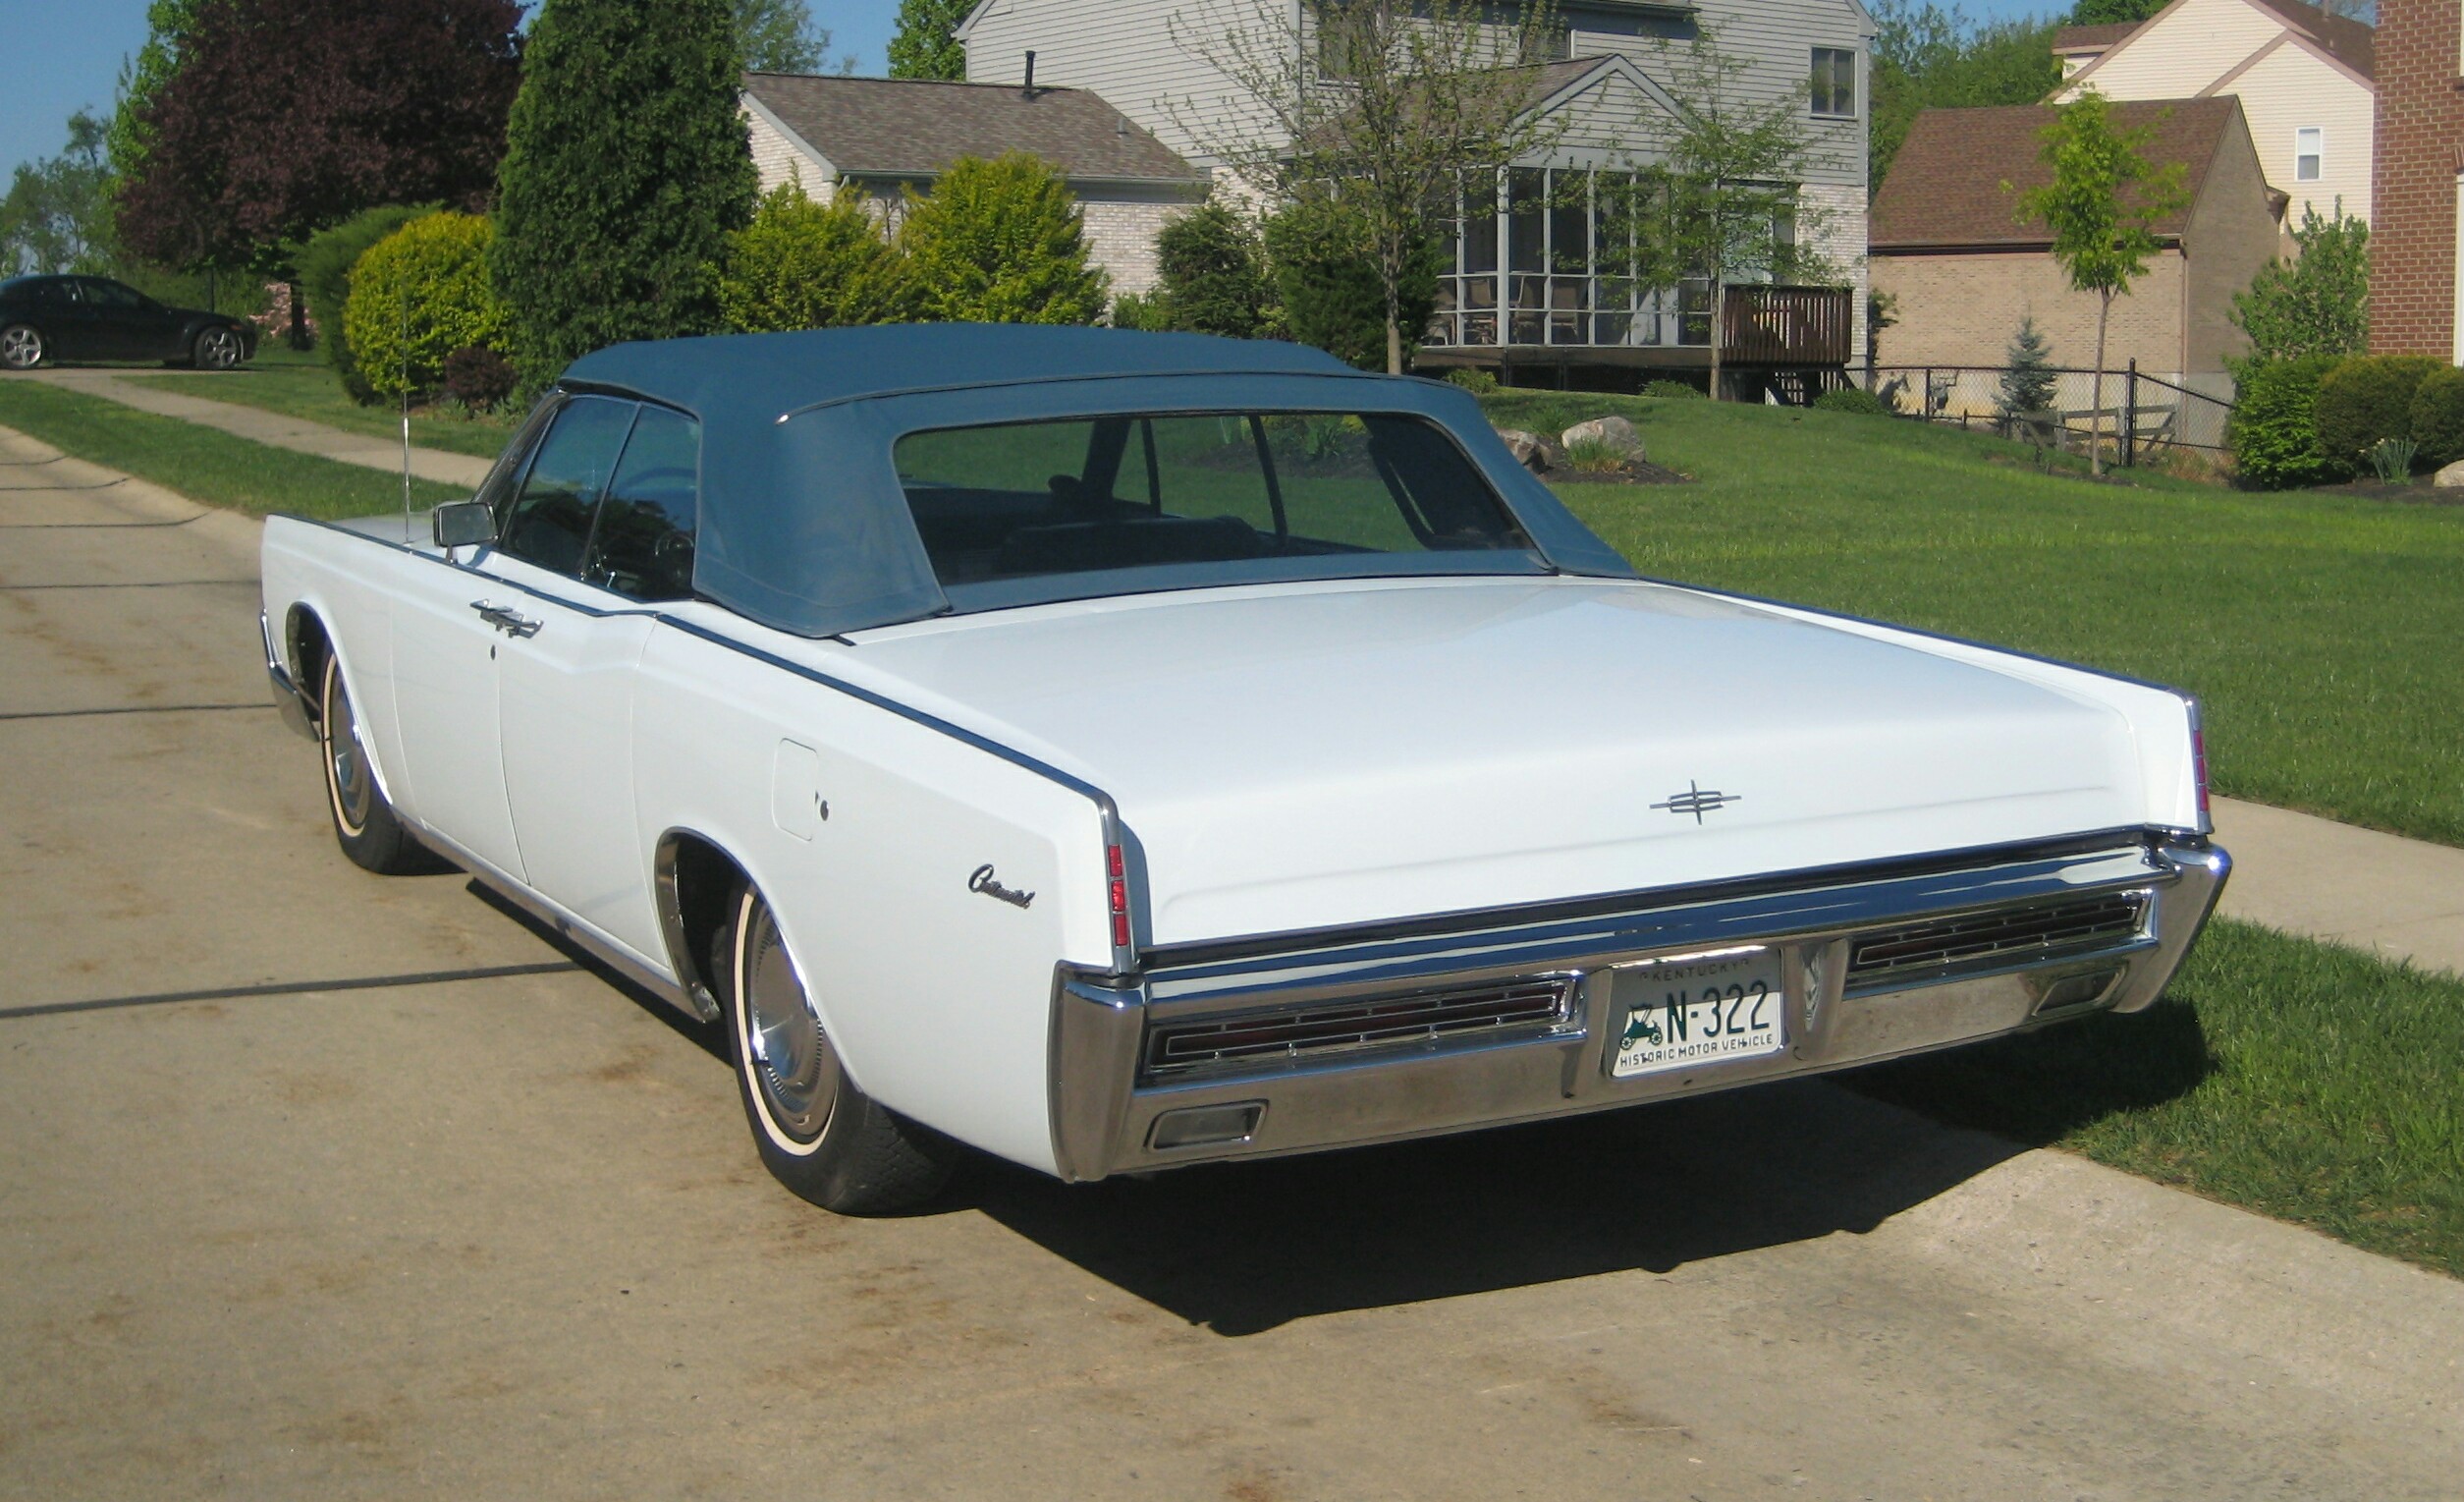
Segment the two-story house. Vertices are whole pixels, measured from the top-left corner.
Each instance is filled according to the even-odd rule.
[[[2052,101],[2064,103],[2091,87],[2119,102],[2238,96],[2267,182],[2289,196],[2287,224],[2298,225],[2307,206],[2328,219],[2341,210],[2367,222],[2372,218],[2376,88],[2375,36],[2371,26],[2297,0],[2177,0],[2136,26],[2072,28],[2057,32],[2053,47],[2066,74]]]
[[[1574,384],[1629,384],[1642,371],[1707,368],[1714,317],[1708,285],[1655,291],[1634,282],[1615,209],[1617,175],[1658,160],[1681,101],[1678,56],[1705,35],[1739,68],[1729,85],[1738,97],[1799,109],[1812,147],[1799,192],[1803,243],[1836,267],[1851,289],[1800,293],[1733,289],[1724,301],[1722,348],[1749,393],[1778,369],[1841,365],[1861,343],[1865,297],[1867,58],[1875,24],[1858,0],[1565,0],[1554,59],[1542,65],[1534,108],[1563,121],[1545,156],[1513,164],[1493,202],[1471,202],[1446,227],[1450,254],[1438,312],[1420,355],[1421,365],[1473,364]],[[1305,8],[1243,0],[984,0],[959,28],[971,83],[1021,83],[1032,53],[1038,82],[1092,90],[1182,156],[1211,167],[1209,130],[1248,115],[1246,94],[1207,57],[1207,32],[1287,15],[1294,48],[1307,48]]]

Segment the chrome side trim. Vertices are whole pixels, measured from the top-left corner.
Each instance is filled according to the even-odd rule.
[[[287,654],[275,644],[267,613],[260,609],[260,628],[270,688],[284,723],[298,734],[311,741],[318,740],[311,700],[294,680]]]

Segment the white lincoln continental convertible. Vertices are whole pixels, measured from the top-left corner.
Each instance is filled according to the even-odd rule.
[[[2186,955],[2230,867],[2211,840],[2196,703],[2179,692],[1865,621],[1641,578],[1518,466],[1462,391],[1359,372],[1295,346],[1110,331],[945,326],[628,344],[577,361],[520,430],[474,500],[411,519],[267,525],[262,569],[267,667],[289,719],[318,742],[339,843],[363,867],[396,872],[440,853],[695,1019],[724,1023],[756,1148],[789,1189],[848,1213],[891,1209],[934,1193],[962,1143],[1069,1180],[1455,1132],[1747,1085],[2151,1005]]]

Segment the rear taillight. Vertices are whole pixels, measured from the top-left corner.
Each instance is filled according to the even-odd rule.
[[[2204,729],[2194,725],[2193,734],[2194,769],[2198,812],[2203,816],[2209,815],[2210,809],[2209,774],[2204,746]]]
[[[1112,941],[1117,949],[1128,949],[1131,939],[1123,851],[1120,845],[1109,845],[1107,849],[1109,910],[1111,918]]]

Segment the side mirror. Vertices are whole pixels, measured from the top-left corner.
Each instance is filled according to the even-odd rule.
[[[486,503],[476,500],[438,505],[431,514],[434,542],[440,547],[447,549],[490,543],[496,539],[496,529],[492,510]]]

